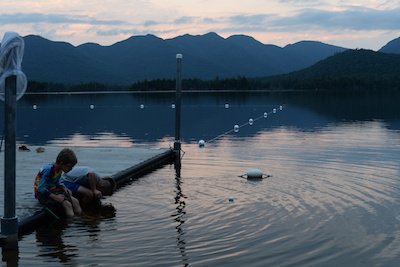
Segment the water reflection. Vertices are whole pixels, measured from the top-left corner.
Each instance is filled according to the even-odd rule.
[[[62,239],[65,230],[68,226],[68,224],[62,221],[58,221],[50,226],[46,225],[39,226],[36,230],[36,235],[37,245],[40,247],[38,256],[43,257],[49,257],[55,259],[62,263],[72,262],[71,261],[78,256],[77,246],[69,244],[67,246]]]
[[[90,242],[94,243],[98,242],[101,229],[99,226],[102,221],[114,218],[116,214],[116,209],[110,204],[103,204],[97,209],[86,210],[84,215],[74,218],[69,221],[56,221],[50,225],[44,225],[37,227],[35,233],[36,239],[36,243],[39,249],[38,254],[39,257],[50,258],[61,263],[68,263],[74,265],[80,265],[75,262],[79,255],[79,251],[75,241],[71,242],[68,242],[69,239],[75,240],[77,238],[82,239],[86,234],[89,238]],[[75,232],[71,232],[67,230],[72,228]],[[50,262],[52,261],[46,258],[45,262]]]
[[[372,265],[399,266],[399,173],[400,107],[393,104],[399,99],[362,98],[345,99],[338,96],[297,96],[276,98],[266,95],[238,97],[226,95],[213,98],[199,95],[188,98],[184,96],[182,135],[185,140],[183,149],[187,152],[183,161],[185,175],[183,179],[178,168],[175,175],[167,168],[162,168],[145,179],[135,182],[130,190],[122,190],[112,200],[119,208],[118,220],[112,220],[112,227],[103,219],[86,222],[74,222],[73,226],[61,231],[61,248],[50,244],[53,250],[41,259],[50,265],[69,257],[69,264],[123,265],[139,261],[141,266],[164,265],[246,266],[250,263],[255,266],[338,266],[344,262],[351,266],[361,266],[368,262]],[[172,140],[174,113],[167,98],[119,96],[77,100],[70,96],[65,101],[47,109],[58,113],[63,104],[69,106],[68,124],[44,137],[55,143],[80,141],[98,145],[134,144],[145,141],[153,145],[162,142],[166,144]],[[196,145],[198,139],[210,139],[238,124],[261,115],[272,107],[286,102],[285,109],[277,115],[255,121],[252,126],[243,127],[237,134],[227,135],[202,149]],[[259,168],[274,177],[257,183],[246,181],[236,176],[250,168]],[[38,255],[35,246],[32,259],[26,253],[33,246],[28,242],[19,242],[25,252],[20,260],[29,263]],[[86,107],[91,101],[96,101],[93,111]],[[234,196],[234,202],[228,202],[228,196]],[[69,246],[70,239],[79,248]],[[61,250],[65,255],[57,255],[56,250]],[[144,110],[138,107],[143,100]]]
[[[4,244],[3,243],[1,250],[2,248],[2,262],[6,263],[6,266],[9,267],[15,267],[19,266],[19,248],[17,243],[15,246],[10,247],[4,246]]]
[[[175,112],[171,105],[175,100],[173,94],[71,94],[49,95],[26,95],[18,102],[17,119],[17,138],[20,143],[43,145],[50,142],[63,144],[72,139],[85,145],[92,145],[98,142],[111,146],[131,146],[138,142],[152,142],[173,137]],[[390,95],[289,94],[243,93],[215,94],[194,94],[185,93],[182,97],[182,123],[181,136],[186,140],[211,139],[233,128],[235,124],[240,125],[260,116],[279,105],[285,105],[285,110],[277,116],[269,116],[256,122],[250,127],[244,127],[237,135],[242,136],[254,135],[265,129],[274,129],[283,125],[303,131],[316,131],[333,123],[340,123],[344,121],[370,121],[379,120],[384,122],[386,128],[400,130],[400,107],[397,103],[400,99],[400,94]],[[47,122],[58,121],[61,116],[64,122],[56,125]],[[0,105],[0,124],[3,119],[3,107]]]
[[[176,228],[177,232],[177,247],[179,250],[182,257],[182,263],[184,267],[189,265],[186,249],[185,232],[183,226],[185,222],[185,218],[186,210],[185,212],[186,203],[185,201],[186,197],[182,191],[182,187],[183,183],[180,175],[181,169],[180,154],[177,158],[177,161],[175,165],[176,172],[175,181],[176,190],[175,191],[176,194],[175,197],[176,213],[172,215],[172,216],[177,224]]]

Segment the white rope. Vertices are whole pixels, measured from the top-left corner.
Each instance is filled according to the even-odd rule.
[[[284,106],[282,105],[277,109],[278,108],[273,108],[270,112],[266,112],[262,115],[254,119],[253,118],[253,123],[258,120],[268,118],[270,114],[272,114],[276,113],[278,109],[281,110],[282,110]],[[225,132],[207,141],[204,142],[206,143],[210,143],[215,141],[224,136],[233,132],[235,132],[235,129],[231,129],[231,130]],[[238,126],[238,130],[243,127],[249,125],[250,125],[250,121],[249,121]]]
[[[26,90],[27,84],[27,79],[25,75],[21,69],[21,65],[23,57],[24,49],[24,42],[23,38],[14,32],[6,32],[3,38],[0,48],[0,99],[4,101],[5,93],[5,81],[7,77],[14,75],[17,77],[17,85],[16,96],[17,100],[22,97]]]

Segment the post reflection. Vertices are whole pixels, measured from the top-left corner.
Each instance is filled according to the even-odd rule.
[[[181,164],[181,160],[179,156],[178,157],[177,162],[175,162],[176,177],[175,178],[176,193],[175,197],[176,213],[172,215],[177,223],[176,229],[177,233],[177,247],[179,250],[182,257],[182,262],[183,266],[189,266],[188,259],[186,252],[186,242],[184,238],[185,233],[184,230],[183,225],[185,222],[185,217],[184,219],[186,213],[185,209],[186,203],[185,201],[186,197],[182,190],[182,186],[183,182],[180,176]]]
[[[14,267],[20,266],[19,265],[19,249],[18,244],[17,242],[13,242],[10,244],[1,244],[2,250],[2,262],[6,264],[1,266]]]

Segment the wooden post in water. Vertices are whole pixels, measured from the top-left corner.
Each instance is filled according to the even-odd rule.
[[[181,161],[181,147],[180,134],[181,112],[181,93],[182,87],[181,83],[182,59],[183,58],[182,54],[177,54],[176,57],[177,63],[176,84],[176,90],[175,111],[175,135],[174,150],[176,154],[175,164],[175,168],[177,172],[177,175],[179,178],[180,174],[181,164],[180,159]]]
[[[17,243],[18,233],[18,219],[16,216],[16,165],[16,128],[15,124],[16,112],[16,95],[17,77],[13,75],[5,79],[5,110],[4,108],[5,116],[5,143],[4,166],[4,217],[1,218],[1,233],[3,238],[5,238],[6,243]]]

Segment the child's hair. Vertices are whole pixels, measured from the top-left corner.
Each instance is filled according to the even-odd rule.
[[[71,164],[75,165],[77,162],[77,158],[75,154],[72,150],[68,148],[63,148],[59,153],[56,159],[56,163],[61,164]]]

